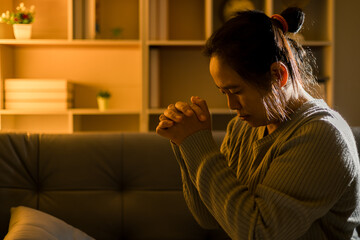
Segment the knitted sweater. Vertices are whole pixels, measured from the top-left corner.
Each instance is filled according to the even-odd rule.
[[[310,239],[350,239],[356,226],[360,224],[360,175],[359,160],[355,140],[350,128],[337,112],[331,110],[323,100],[313,100],[306,103],[290,116],[290,120],[286,121],[272,133],[264,137],[265,126],[253,128],[236,117],[230,121],[225,138],[220,149],[214,141],[210,131],[200,131],[186,138],[180,146],[173,145],[173,149],[181,168],[184,196],[190,210],[199,224],[205,228],[215,228],[220,226],[232,239],[269,239],[273,240]]]

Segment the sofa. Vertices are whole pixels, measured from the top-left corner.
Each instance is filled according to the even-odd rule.
[[[183,197],[180,170],[168,140],[153,133],[96,133],[50,134],[0,133],[0,239],[4,238],[8,231],[11,209],[20,206],[36,209],[60,220],[93,238],[100,240],[131,239],[167,239],[227,239],[227,235],[221,230],[204,230],[196,223],[187,207]],[[53,219],[45,218],[44,222],[43,231],[48,231]],[[219,132],[214,134],[220,145],[224,133]],[[27,219],[36,213],[31,212],[27,216],[24,212],[19,219]],[[27,220],[27,227],[35,224],[36,219]],[[65,236],[57,239],[75,239],[77,238]],[[21,231],[30,232],[22,224]],[[66,233],[67,229],[57,230]],[[47,237],[38,237],[39,240]],[[17,239],[12,237],[6,239]]]
[[[125,239],[182,239],[230,239],[222,230],[204,230],[196,223],[187,207],[183,197],[179,167],[174,157],[168,140],[153,133],[96,133],[50,134],[2,133],[0,135],[0,236],[2,240],[9,231],[6,239],[16,239],[15,234],[31,235],[40,229],[46,235],[52,229],[62,236],[56,239],[96,239],[100,240]],[[219,146],[224,136],[224,132],[213,132],[214,137]],[[360,139],[360,127],[353,129],[359,149]],[[22,211],[31,208],[30,212]],[[46,239],[44,236],[37,239]]]

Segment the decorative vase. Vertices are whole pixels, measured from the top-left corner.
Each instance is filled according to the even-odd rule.
[[[108,106],[109,98],[99,97],[97,97],[98,107],[100,111],[104,111],[108,109]]]
[[[31,38],[32,28],[32,24],[13,24],[13,29],[15,38],[18,39],[29,39]]]

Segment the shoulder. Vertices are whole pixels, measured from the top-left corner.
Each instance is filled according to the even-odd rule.
[[[300,135],[304,135],[311,136],[315,139],[320,139],[325,137],[329,138],[335,142],[349,141],[350,142],[355,141],[350,127],[346,121],[342,117],[339,113],[332,109],[328,107],[326,103],[322,100],[315,100],[306,104],[293,118],[284,130],[292,133],[297,136]]]
[[[319,106],[315,106],[310,113],[304,114],[302,121],[299,122],[295,128],[295,135],[305,135],[319,141],[319,144],[323,141],[337,145],[343,149],[351,148],[349,149],[356,148],[355,140],[350,127],[348,124],[339,113],[328,107]]]
[[[329,109],[322,109],[320,111],[305,117],[303,121],[300,121],[291,128],[288,132],[283,134],[280,146],[280,152],[284,153],[288,151],[295,155],[299,156],[304,162],[306,159],[310,162],[314,161],[314,163],[322,165],[332,165],[338,171],[353,177],[359,170],[359,158],[355,140],[350,127],[344,119],[336,111]],[[301,153],[300,155],[296,153]]]

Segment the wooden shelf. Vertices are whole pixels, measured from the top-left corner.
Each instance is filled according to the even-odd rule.
[[[0,114],[3,115],[65,115],[69,114],[78,115],[119,115],[136,114],[140,114],[141,112],[140,110],[114,109],[108,109],[104,111],[101,111],[97,109],[77,109],[59,110],[43,109],[45,110],[33,109],[28,109],[10,110],[12,109],[7,110],[3,109],[5,110],[0,110]]]
[[[150,46],[204,46],[205,42],[206,41],[185,41],[167,40],[152,40],[154,41],[149,41],[146,43]]]
[[[138,40],[65,40],[43,39],[33,39],[27,40],[5,39],[0,39],[0,45],[21,46],[29,46],[33,45],[42,46],[117,46],[140,47],[142,43]]]
[[[101,111],[97,109],[69,109],[68,112],[74,115],[119,115],[136,114],[140,114],[141,112],[140,110],[136,110],[118,109],[108,109],[104,111]]]
[[[176,101],[188,101],[190,96],[197,95],[207,100],[216,130],[225,130],[227,121],[237,114],[228,109],[225,98],[218,91],[213,83],[209,72],[208,59],[201,55],[201,51],[211,33],[223,24],[219,16],[222,0],[178,0],[174,1],[130,0],[115,0],[99,1],[98,15],[92,15],[91,26],[98,26],[98,30],[91,28],[92,37],[87,37],[80,23],[83,19],[77,13],[84,14],[83,10],[74,7],[73,0],[53,0],[49,3],[32,0],[39,13],[33,26],[33,40],[14,40],[11,26],[0,24],[0,108],[4,108],[4,80],[8,78],[67,78],[75,84],[74,109],[60,110],[14,110],[0,109],[0,130],[22,130],[49,132],[71,132],[104,130],[109,131],[153,131],[158,123],[158,115],[163,113],[166,106]],[[326,81],[323,81],[322,88],[326,93],[326,102],[333,107],[334,71],[334,0],[309,1],[304,9],[306,17],[302,34],[304,40],[302,44],[312,50],[317,60],[318,76],[326,76]],[[282,0],[253,0],[255,7],[269,15],[281,12],[284,8]],[[107,111],[97,110],[96,94],[99,89],[108,89],[113,95]],[[3,5],[16,7],[15,0],[1,0]],[[56,6],[57,12],[50,12],[48,8]],[[98,126],[99,120],[106,123],[103,128]],[[55,17],[62,21],[48,22]]]
[[[0,115],[66,115],[70,112],[67,110],[46,110],[48,109],[41,110],[35,109],[37,110],[27,109],[16,110],[12,110],[8,109],[10,110],[0,110]]]

